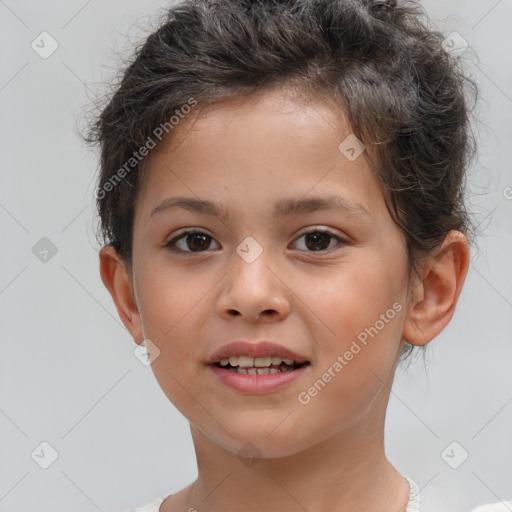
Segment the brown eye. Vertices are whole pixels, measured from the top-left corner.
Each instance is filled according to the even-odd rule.
[[[313,232],[315,233],[310,233],[306,235],[306,245],[309,249],[316,250],[323,250],[329,247],[330,241],[333,237],[325,233],[317,232]]]
[[[177,252],[189,252],[187,253],[203,252],[208,249],[213,238],[207,234],[201,231],[186,231],[181,234],[170,241],[165,245],[170,249]],[[182,245],[178,246],[178,241]]]
[[[328,231],[316,229],[308,232],[302,234],[298,239],[304,238],[305,242],[305,249],[301,249],[309,252],[320,251],[324,251],[332,248],[331,242],[336,241],[339,243],[333,245],[347,244],[348,242],[342,238]]]

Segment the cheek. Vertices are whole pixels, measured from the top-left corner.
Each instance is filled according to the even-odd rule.
[[[370,409],[379,395],[386,394],[386,384],[391,388],[393,371],[400,346],[404,307],[401,290],[388,279],[379,280],[377,274],[347,276],[332,283],[325,295],[318,295],[316,305],[321,307],[320,316],[335,334],[330,333],[329,338],[319,339],[320,351],[316,372],[310,383],[311,388],[302,390],[306,393],[305,399],[311,402],[304,406],[306,413],[322,422],[321,417],[325,418],[325,423],[335,432],[339,425],[356,424]],[[313,329],[319,330],[320,321]]]
[[[138,291],[139,310],[146,337],[158,346],[162,352],[172,352],[181,356],[188,355],[186,341],[194,334],[188,332],[194,311],[200,304],[208,290],[208,282],[195,277],[192,281],[188,272],[180,272],[178,268],[161,270],[157,266],[147,265],[140,275],[140,284]],[[171,361],[177,357],[166,358]]]
[[[202,415],[201,409],[196,407],[197,397],[201,397],[201,389],[196,387],[200,381],[199,376],[192,373],[200,370],[193,359],[194,341],[197,337],[198,322],[197,313],[208,289],[207,281],[195,277],[192,281],[188,272],[180,272],[178,268],[162,270],[148,265],[140,275],[140,286],[138,292],[140,314],[145,334],[159,349],[158,357],[151,363],[151,368],[160,387],[170,401],[186,417]],[[203,418],[204,423],[209,420]]]
[[[399,351],[405,306],[405,292],[401,278],[402,269],[397,265],[402,262],[397,258],[396,268],[388,267],[382,258],[374,257],[361,266],[346,266],[344,270],[333,276],[324,292],[316,295],[315,310],[330,330],[322,328],[322,332],[329,332],[329,336],[320,341],[319,363],[316,375],[321,387],[326,381],[325,387],[312,402],[316,402],[314,414],[322,414],[320,403],[331,404],[334,423],[354,421],[367,410],[390,377]],[[319,330],[318,324],[314,329]]]
[[[391,309],[389,316],[395,316],[397,307],[393,308],[395,301],[403,305],[405,294],[401,278],[404,269],[387,267],[381,258],[369,258],[364,264],[346,265],[334,272],[319,287],[317,280],[313,279],[310,288],[306,304],[313,310],[329,329],[330,337],[346,341],[349,336],[355,337],[359,333],[372,326],[380,319],[380,315]]]

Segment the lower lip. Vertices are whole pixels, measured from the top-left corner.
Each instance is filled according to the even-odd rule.
[[[273,391],[279,390],[287,384],[295,380],[304,373],[310,365],[306,364],[294,370],[272,374],[259,375],[243,374],[237,372],[224,369],[212,364],[208,366],[219,378],[224,384],[239,391],[254,394],[261,394]]]

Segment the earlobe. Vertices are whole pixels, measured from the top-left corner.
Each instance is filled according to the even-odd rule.
[[[465,235],[458,231],[450,231],[446,236],[439,250],[430,259],[423,272],[423,278],[413,292],[402,336],[408,342],[415,345],[425,345],[440,333],[452,318],[469,266],[469,245]]]
[[[103,283],[111,295],[121,320],[132,336],[136,340],[142,340],[143,338],[139,311],[135,299],[128,268],[125,262],[116,251],[114,247],[108,245],[101,248],[99,253],[100,265],[100,275]]]

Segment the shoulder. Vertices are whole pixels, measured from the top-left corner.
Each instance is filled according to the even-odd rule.
[[[505,501],[503,502],[493,503],[481,505],[474,508],[469,511],[470,512],[512,512],[512,501]],[[431,510],[427,510],[421,509],[421,512],[440,512],[438,509],[437,511]]]
[[[512,509],[512,501],[504,501],[496,503],[486,504],[476,507],[469,512],[510,512]]]
[[[161,498],[158,498],[145,505],[133,509],[122,511],[125,512],[159,512],[160,505],[164,502],[164,497]]]

